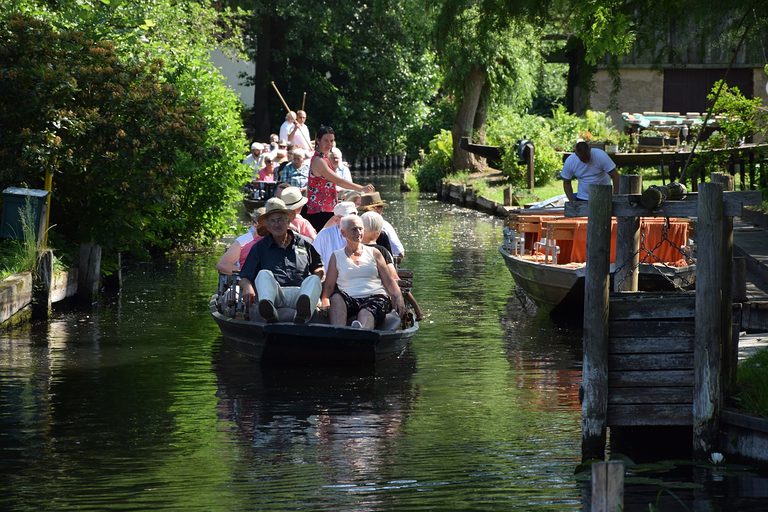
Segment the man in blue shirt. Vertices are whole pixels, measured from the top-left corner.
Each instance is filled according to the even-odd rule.
[[[322,260],[309,239],[290,229],[289,225],[295,214],[280,198],[272,198],[267,201],[264,212],[258,219],[263,223],[264,237],[252,247],[244,263],[240,273],[241,292],[246,306],[250,306],[258,296],[258,312],[268,322],[276,322],[278,318],[277,307],[287,307],[296,309],[295,323],[304,323],[310,319],[319,302],[324,272]]]
[[[290,163],[285,165],[277,178],[277,182],[283,182],[287,183],[291,186],[299,187],[301,189],[306,189],[308,178],[309,166],[306,162],[306,154],[303,149],[298,147],[293,149]]]
[[[589,200],[589,184],[612,184],[614,193],[618,193],[619,181],[619,174],[613,161],[603,150],[596,148],[591,148],[586,141],[580,141],[576,144],[574,152],[566,158],[560,175],[563,180],[563,189],[569,201]],[[571,181],[575,177],[578,181],[578,192],[574,194]]]

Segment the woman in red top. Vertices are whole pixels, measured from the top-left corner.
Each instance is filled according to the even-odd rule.
[[[333,215],[333,209],[337,202],[337,193],[336,184],[344,188],[366,193],[375,191],[374,185],[370,184],[363,186],[351,182],[343,178],[330,168],[327,156],[334,144],[335,136],[333,129],[327,126],[321,126],[317,133],[315,148],[315,153],[312,158],[310,165],[307,187],[307,195],[308,201],[306,218],[318,232]]]

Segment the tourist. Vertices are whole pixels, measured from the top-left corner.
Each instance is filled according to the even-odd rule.
[[[308,179],[309,165],[306,159],[306,154],[302,148],[294,148],[292,154],[291,159],[285,166],[279,174],[278,181],[303,189],[306,188]]]
[[[361,192],[372,192],[376,189],[370,184],[364,186],[344,180],[330,168],[327,156],[333,146],[335,136],[332,127],[322,126],[318,131],[316,139],[316,151],[311,161],[307,186],[308,193],[307,218],[318,232],[333,215],[333,209],[337,202],[337,192],[336,185]]]
[[[394,308],[402,318],[406,311],[403,297],[396,282],[393,278],[380,251],[362,243],[364,230],[362,220],[355,214],[343,217],[340,224],[342,233],[347,244],[334,252],[330,260],[327,277],[323,287],[321,301],[323,306],[330,306],[329,318],[332,325],[345,326],[351,317],[351,327],[371,329],[382,323],[386,314]]]
[[[233,241],[225,252],[218,261],[216,265],[217,270],[222,274],[229,275],[239,271],[243,264],[252,244],[263,238],[258,233],[258,229],[261,225],[258,219],[264,212],[263,206],[251,213],[252,225],[247,232],[239,236]]]
[[[392,253],[398,263],[405,257],[404,247],[398,236],[396,231],[392,225],[384,219],[383,224],[382,234],[386,236],[391,247]],[[378,192],[371,192],[373,193],[363,194],[358,211],[361,213],[368,211],[374,211],[383,216],[383,212],[387,203],[382,200]],[[385,243],[379,242],[379,243],[386,246]]]
[[[307,117],[306,112],[302,110],[298,110],[296,113],[296,119],[293,124],[293,127],[289,130],[288,137],[285,139],[296,147],[300,147],[306,151],[310,151],[313,149],[311,143],[310,134],[306,122]]]
[[[264,167],[259,171],[258,176],[258,181],[269,182],[275,182],[275,172],[273,160],[271,157],[265,157],[264,162]]]
[[[278,307],[293,307],[296,311],[294,322],[303,324],[310,319],[320,297],[324,271],[321,258],[308,239],[288,228],[296,213],[280,199],[272,198],[267,201],[264,212],[258,219],[263,222],[266,232],[264,238],[254,245],[247,257],[240,273],[241,293],[246,306],[250,306],[258,296],[258,313],[268,322],[278,321]]]
[[[331,169],[344,179],[350,182],[353,182],[350,169],[344,164],[341,151],[335,146],[331,149],[331,153],[329,156],[329,165]],[[342,187],[337,185],[337,191],[346,190]]]
[[[313,245],[320,255],[326,269],[329,260],[334,251],[344,246],[346,241],[341,233],[339,224],[341,219],[345,216],[357,213],[357,209],[353,202],[340,202],[334,208],[333,215],[326,225],[319,231],[313,242]]]
[[[258,142],[253,142],[251,145],[251,152],[241,163],[251,168],[253,172],[252,176],[256,176],[257,172],[263,167],[263,160],[266,154],[264,145]]]
[[[585,201],[589,199],[589,186],[593,184],[608,185],[613,184],[613,194],[618,193],[619,185],[619,173],[614,163],[605,151],[597,148],[590,148],[588,142],[581,140],[576,143],[574,152],[566,158],[560,176],[563,180],[563,189],[569,201]],[[574,178],[578,179],[578,192],[574,194],[572,184]]]
[[[280,127],[278,136],[280,141],[284,141],[289,142],[289,134],[294,125],[296,121],[296,113],[290,110],[286,115],[284,121]]]
[[[307,199],[303,196],[301,191],[298,187],[292,186],[282,186],[286,184],[282,183],[278,187],[278,192],[277,196],[285,203],[287,208],[294,210],[295,216],[290,225],[291,229],[312,240],[316,239],[317,233],[313,226],[300,213],[303,206],[307,203]]]

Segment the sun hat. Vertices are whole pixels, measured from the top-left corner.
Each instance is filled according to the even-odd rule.
[[[333,210],[333,215],[341,217],[348,215],[357,213],[357,209],[354,203],[349,201],[344,201],[337,203]]]
[[[280,198],[285,203],[286,207],[290,209],[295,210],[304,206],[308,201],[308,199],[302,195],[301,191],[298,187],[290,186],[283,189]]]
[[[261,150],[263,146],[262,145],[261,143],[257,142],[253,142],[251,145],[251,150],[256,149],[257,149]]]
[[[277,213],[284,213],[293,214],[294,210],[287,207],[282,199],[273,197],[273,198],[268,199],[264,206],[265,210],[258,218],[260,220],[265,220],[271,215]]]
[[[359,211],[368,211],[368,210],[378,206],[385,206],[388,204],[382,200],[379,192],[372,192],[361,195],[361,202],[358,208]]]

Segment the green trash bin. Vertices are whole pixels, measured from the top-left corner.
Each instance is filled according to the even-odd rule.
[[[44,229],[46,202],[48,194],[46,190],[9,187],[3,190],[2,215],[0,222],[0,238],[9,238],[23,241],[24,237],[22,218],[22,213],[25,211],[27,200],[30,204],[36,239],[40,240],[41,231]]]

